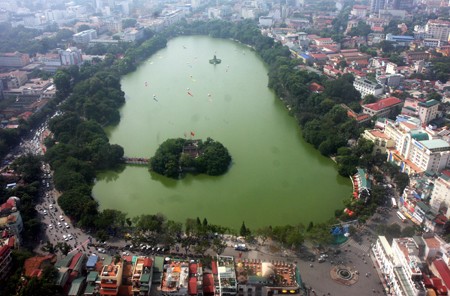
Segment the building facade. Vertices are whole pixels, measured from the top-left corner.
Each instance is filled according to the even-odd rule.
[[[383,86],[378,83],[370,81],[366,79],[357,78],[353,83],[353,85],[357,91],[361,93],[361,97],[363,98],[367,95],[372,95],[377,97],[383,94],[384,90]]]
[[[430,206],[436,210],[444,212],[447,218],[450,218],[450,171],[444,170],[438,178],[434,182],[434,186],[430,201]]]
[[[425,125],[429,123],[433,119],[437,118],[438,114],[439,102],[435,100],[429,100],[425,102],[419,102],[418,105],[418,114],[422,124]]]
[[[442,20],[437,19],[433,20],[429,20],[425,26],[425,31],[434,39],[438,39],[442,41],[446,41],[447,42],[449,38],[450,28],[450,22],[445,20]]]
[[[0,56],[0,66],[7,67],[23,67],[29,64],[30,62],[30,58],[28,54],[18,53],[20,52],[16,52],[12,53],[1,53]]]

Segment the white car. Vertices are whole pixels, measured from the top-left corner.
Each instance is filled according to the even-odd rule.
[[[69,240],[68,236],[64,235],[63,236],[64,240],[67,241]]]
[[[68,237],[68,239],[73,239],[73,237],[69,232]]]
[[[66,227],[67,229],[71,227],[70,226],[67,222],[64,222],[65,229]]]
[[[53,229],[53,225],[51,223],[50,225],[49,223],[48,228]]]
[[[47,211],[45,210],[43,210],[43,214],[46,215],[47,215]]]
[[[64,217],[61,215],[60,214],[59,219],[62,221],[64,221]]]
[[[59,222],[57,222],[58,227],[61,227],[63,225]]]
[[[53,209],[53,205],[51,203],[49,206],[49,209]]]

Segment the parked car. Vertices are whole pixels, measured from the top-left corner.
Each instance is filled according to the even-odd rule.
[[[67,241],[69,240],[68,236],[64,235],[63,236],[64,240]]]
[[[242,251],[248,251],[248,249],[246,245],[244,244],[239,244],[235,245],[235,250]]]
[[[67,229],[71,227],[70,226],[67,222],[64,222],[65,229],[66,227]]]

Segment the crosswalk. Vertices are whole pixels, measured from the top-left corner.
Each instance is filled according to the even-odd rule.
[[[363,252],[364,254],[369,253],[370,247],[370,243],[369,241],[365,241],[362,243],[361,244],[357,242],[352,238],[348,238],[350,239],[345,243]]]

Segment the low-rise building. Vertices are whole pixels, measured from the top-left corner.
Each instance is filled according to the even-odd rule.
[[[382,131],[375,129],[371,130],[365,130],[363,134],[362,135],[365,139],[369,140],[374,143],[373,153],[380,153],[384,154],[387,153],[387,149],[394,148],[395,146],[395,141],[393,140],[384,133]]]
[[[382,85],[378,83],[365,79],[355,79],[353,83],[353,85],[358,92],[360,92],[361,96],[361,97],[365,97],[367,95],[372,95],[377,97],[383,94],[384,93],[384,89]]]
[[[97,39],[97,31],[93,29],[88,29],[90,30],[87,30],[74,34],[73,37],[74,42],[79,43],[86,44],[90,42],[91,40],[96,39]]]
[[[153,268],[153,260],[148,257],[137,257],[134,264],[132,274],[132,289],[133,295],[138,296],[150,295],[151,286],[152,282]]]
[[[100,281],[100,289],[99,291],[100,295],[118,295],[119,291],[119,287],[122,283],[123,263],[122,259],[116,260],[105,266],[104,265],[99,275]]]
[[[362,105],[363,111],[363,113],[368,114],[373,117],[373,116],[382,117],[387,117],[398,109],[399,113],[403,104],[403,101],[395,97],[389,97],[380,100],[374,103]]]
[[[30,58],[28,54],[27,54],[16,52],[12,53],[0,53],[0,67],[16,67],[18,68],[23,67],[29,64],[30,64]]]

